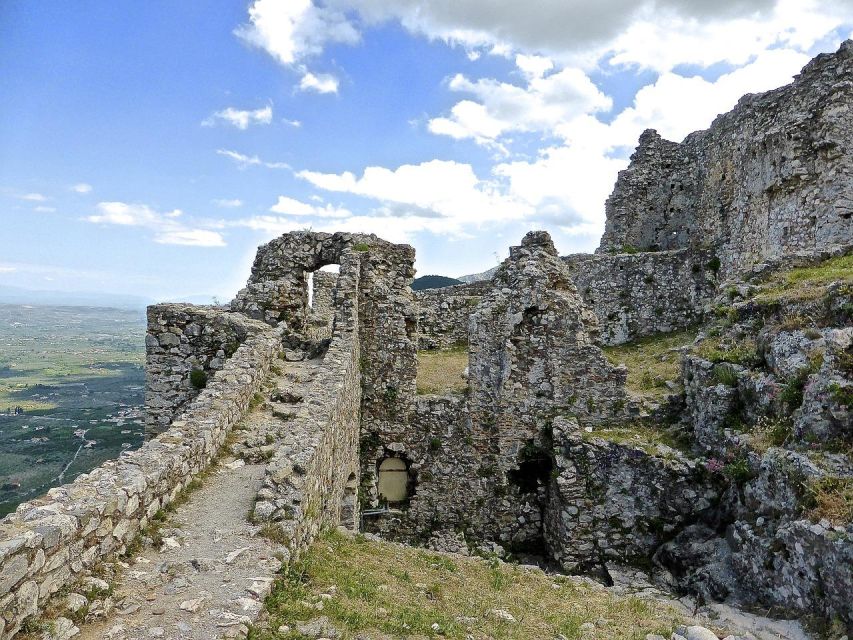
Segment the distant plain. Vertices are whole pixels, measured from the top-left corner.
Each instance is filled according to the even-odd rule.
[[[10,304],[0,304],[0,516],[13,511],[20,502],[41,495],[50,488],[70,481],[126,449],[138,447],[144,438],[144,347],[145,319],[143,310]],[[24,414],[15,415],[15,407],[20,407]]]

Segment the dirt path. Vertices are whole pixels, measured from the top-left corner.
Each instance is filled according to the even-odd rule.
[[[99,603],[89,602],[89,611],[101,609],[96,621],[80,625],[80,633],[66,636],[87,640],[148,640],[152,638],[195,640],[241,637],[261,612],[263,599],[269,591],[281,563],[276,557],[278,546],[259,534],[259,527],[252,524],[247,519],[264,476],[265,462],[272,450],[287,438],[287,425],[294,414],[307,409],[301,405],[304,393],[323,361],[319,359],[303,362],[286,362],[268,382],[263,393],[264,401],[249,414],[236,430],[228,452],[237,457],[223,461],[170,517],[161,531],[162,545],[147,548],[124,564],[114,582],[112,596]]]

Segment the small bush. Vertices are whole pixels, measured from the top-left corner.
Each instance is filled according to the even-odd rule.
[[[736,387],[738,380],[738,375],[736,370],[731,366],[727,364],[716,364],[713,370],[713,376],[718,383],[731,387]]]
[[[432,437],[429,446],[430,450],[434,452],[440,450],[442,445],[441,439],[437,437]]]
[[[732,460],[724,465],[723,470],[724,475],[732,482],[739,485],[745,483],[753,477],[753,473],[749,461],[745,456],[741,456]]]
[[[354,250],[360,252],[366,252],[370,250],[370,246],[366,243],[361,242],[363,243],[356,243],[353,247]]]
[[[638,248],[634,246],[629,244],[624,244],[621,249],[621,253],[626,254],[635,254],[639,252]]]
[[[719,257],[715,256],[710,259],[706,265],[707,269],[711,271],[714,274],[715,278],[719,271],[721,266],[721,262]]]
[[[193,369],[190,374],[190,382],[193,387],[198,390],[205,389],[208,379],[207,373],[201,369]]]

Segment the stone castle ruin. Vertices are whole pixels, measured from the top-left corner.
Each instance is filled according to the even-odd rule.
[[[609,578],[609,567],[639,566],[671,590],[853,625],[853,523],[809,518],[803,487],[853,482],[850,447],[853,442],[853,293],[849,275],[794,296],[766,284],[788,269],[847,259],[853,249],[853,41],[834,54],[817,56],[788,87],[742,98],[736,108],[678,144],[647,130],[608,201],[606,230],[596,254],[559,257],[547,232],[529,232],[488,281],[413,294],[415,250],[371,235],[309,232],[288,233],[259,248],[247,285],[226,308],[161,303],[147,310],[147,443],[20,508],[0,522],[0,639],[10,638],[58,592],[128,545],[223,449],[266,466],[250,517],[283,545],[286,557],[297,557],[324,527],[344,526],[395,540],[447,550],[478,549],[540,558],[561,570]],[[606,348],[652,339],[691,327],[698,328],[696,340],[680,347],[680,372],[663,397],[650,401],[631,390],[628,368],[606,357]],[[465,393],[418,394],[419,352],[466,349]],[[769,421],[790,429],[784,437],[759,447],[759,426]],[[247,436],[240,426],[250,413],[262,427]]]

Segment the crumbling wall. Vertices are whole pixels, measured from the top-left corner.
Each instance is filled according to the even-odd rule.
[[[473,283],[413,292],[418,310],[418,349],[443,349],[467,344],[469,318],[484,294],[491,286],[491,281],[487,280]]]
[[[768,92],[743,96],[734,110],[717,117],[709,129],[689,134],[681,144],[665,141],[653,130],[645,131],[627,169],[620,173],[615,189],[606,204],[607,222],[598,253],[620,252],[627,250],[654,251],[703,246],[714,251],[719,259],[721,274],[739,273],[764,260],[848,243],[853,233],[853,98],[853,41],[846,41],[835,54],[823,54],[810,61],[790,85]]]
[[[334,314],[334,299],[338,278],[338,273],[323,271],[315,271],[312,278],[312,297],[306,331],[306,337],[312,340],[317,341],[330,338],[333,330]]]
[[[680,250],[648,253],[609,255],[605,254],[576,254],[563,257],[570,270],[572,279],[584,301],[596,313],[601,333],[601,344],[618,345],[641,337],[682,329],[701,321],[709,310],[717,285],[714,256],[711,251]]]
[[[554,422],[555,472],[552,476],[545,530],[549,555],[565,569],[571,571],[593,571],[606,567],[607,562],[649,567],[649,560],[657,548],[686,526],[710,517],[720,496],[719,487],[710,482],[703,463],[680,451],[664,445],[643,444],[641,440],[616,442],[608,437],[599,437],[595,431],[587,433],[576,420],[559,417]]]
[[[172,422],[202,390],[210,377],[223,368],[226,362],[249,337],[266,329],[265,325],[219,308],[182,304],[159,304],[149,306],[147,310],[146,357],[146,433],[149,438],[166,430]]]
[[[45,496],[18,506],[17,510],[0,521],[0,640],[10,640],[20,628],[24,620],[40,611],[51,596],[83,575],[104,559],[123,553],[128,545],[159,509],[170,503],[197,474],[204,470],[219,450],[229,432],[248,410],[251,397],[258,391],[281,347],[280,331],[269,328],[247,338],[167,431],[146,442],[140,449],[123,453],[119,459],[107,462],[71,483],[50,490]]]
[[[292,557],[296,557],[307,548],[322,528],[336,526],[342,521],[342,509],[352,510],[343,514],[353,526],[358,520],[357,503],[345,504],[345,493],[358,484],[359,463],[358,452],[361,395],[360,350],[358,318],[360,255],[345,251],[341,257],[341,270],[334,302],[334,333],[320,371],[302,401],[310,404],[311,412],[297,417],[288,423],[287,430],[266,470],[265,478],[253,511],[255,521],[269,521],[276,529]]]
[[[576,413],[591,424],[628,414],[623,369],[612,367],[594,343],[597,326],[595,315],[584,306],[546,232],[529,233],[503,264],[469,320],[469,390],[466,398],[443,397],[419,398],[394,428],[363,434],[362,451],[366,497],[370,506],[378,504],[374,485],[369,478],[386,455],[406,459],[412,480],[412,494],[401,510],[365,524],[395,538],[427,540],[433,531],[456,527],[467,532],[472,539],[495,540],[513,549],[542,549],[542,520],[550,461],[550,425],[556,414]]]

